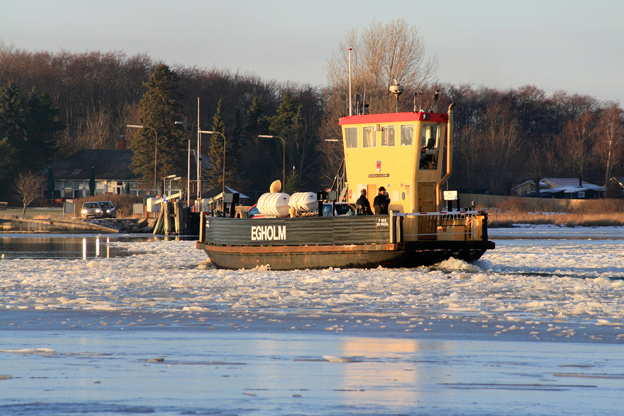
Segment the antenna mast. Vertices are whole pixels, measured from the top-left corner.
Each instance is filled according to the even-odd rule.
[[[352,48],[348,48],[348,84],[349,104],[349,116],[353,115],[352,114],[352,94],[351,87],[352,89],[351,72],[351,54]]]

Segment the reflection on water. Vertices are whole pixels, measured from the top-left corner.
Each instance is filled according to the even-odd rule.
[[[341,345],[341,356],[359,358],[363,361],[360,365],[343,366],[342,381],[343,389],[349,391],[359,391],[363,389],[370,391],[376,391],[380,398],[380,403],[386,406],[390,406],[394,403],[413,403],[424,399],[419,390],[412,388],[416,385],[421,385],[429,383],[438,383],[443,381],[442,373],[423,371],[428,368],[427,362],[431,354],[439,355],[453,350],[452,343],[441,341],[432,341],[424,342],[412,339],[347,338]],[[453,379],[451,368],[443,376]]]
[[[110,237],[93,236],[87,237],[63,237],[47,237],[10,238],[0,237],[0,248],[3,258],[20,258],[24,259],[37,258],[81,258],[114,257],[127,255],[127,250],[110,246]]]
[[[9,311],[15,324],[11,330],[4,329],[0,355],[2,367],[0,414],[54,415],[107,414],[193,415],[344,415],[348,416],[381,415],[419,415],[423,416],[458,415],[556,416],[617,415],[624,406],[622,375],[624,362],[619,345],[552,342],[396,340],[313,333],[241,332],[218,332],[198,324],[183,330],[168,325],[174,319],[165,314],[153,322],[165,325],[156,330],[140,326],[151,318],[143,314],[66,314],[60,310],[54,315],[63,327],[50,330],[48,316],[27,329],[18,327],[20,322],[33,321],[20,310]],[[354,353],[353,361],[331,362],[322,358],[326,355],[337,356]],[[119,326],[119,319],[135,322],[138,326]]]
[[[150,241],[166,239],[184,239],[188,237],[180,237],[130,236],[126,235],[120,236],[111,236],[91,235],[87,236],[69,235],[11,235],[7,236],[0,236],[0,257],[8,259],[56,259],[61,258],[78,259],[105,258],[125,256],[132,254],[124,248],[113,246],[109,243],[116,241]]]
[[[426,400],[418,386],[454,382],[458,381],[451,366],[443,371],[427,371],[441,364],[433,362],[431,358],[455,354],[455,343],[448,341],[442,341],[356,337],[343,337],[337,338],[320,347],[313,347],[309,339],[288,339],[288,347],[297,357],[294,361],[299,363],[299,370],[308,374],[290,385],[292,389],[305,387],[305,390],[323,390],[326,397],[333,395],[335,400],[342,406],[348,407],[354,404],[354,394],[364,395],[370,403],[390,410],[395,406],[399,407]],[[257,375],[256,385],[268,390],[279,389],[283,378],[293,376],[284,374],[284,365],[285,345],[282,339],[259,339],[254,342],[254,353],[274,357],[262,366],[262,373]]]

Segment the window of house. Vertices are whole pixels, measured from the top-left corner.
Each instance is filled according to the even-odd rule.
[[[371,127],[363,127],[363,147],[376,147],[376,133],[375,129],[372,125]]]
[[[357,132],[357,128],[355,127],[348,127],[350,128],[345,128],[345,133],[346,147],[349,148],[357,148],[358,143]]]
[[[393,126],[382,126],[382,131],[381,146],[394,146],[395,144],[395,127]]]
[[[413,144],[414,126],[412,125],[402,125],[401,128],[401,145],[404,146],[410,146]]]
[[[65,181],[63,187],[64,185],[64,192],[65,196],[69,198],[73,198],[74,181]]]

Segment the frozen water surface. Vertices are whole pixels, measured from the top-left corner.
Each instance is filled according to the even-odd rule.
[[[3,351],[3,372],[11,374],[11,379],[0,380],[0,412],[7,414],[45,415],[150,413],[168,415],[194,414],[243,415],[381,415],[396,414],[441,415],[579,415],[618,414],[624,402],[621,394],[624,381],[624,372],[621,347],[613,344],[596,344],[428,340],[297,334],[218,333],[197,329],[191,332],[150,331],[83,331],[59,333],[45,330],[14,333]]]
[[[450,260],[430,268],[314,271],[218,270],[211,267],[205,255],[190,241],[116,241],[109,243],[130,256],[78,259],[0,258],[0,414],[125,414],[129,413],[273,415],[278,414],[560,415],[617,414],[624,403],[624,356],[621,343],[624,336],[624,230],[613,227],[604,240],[596,230],[577,231],[567,240],[560,229],[552,240],[541,230],[491,230],[498,247],[473,264]]]
[[[216,311],[238,311],[285,314],[356,314],[404,317],[431,316],[441,319],[473,318],[485,321],[500,319],[509,320],[569,321],[605,325],[624,324],[624,246],[621,240],[498,240],[496,249],[486,253],[480,261],[470,264],[452,259],[432,267],[413,269],[324,270],[318,271],[221,270],[211,268],[204,252],[196,249],[193,241],[110,242],[115,248],[140,254],[114,258],[68,259],[1,259],[0,264],[0,288],[3,294],[0,306],[7,310],[34,310],[161,311],[197,313]]]

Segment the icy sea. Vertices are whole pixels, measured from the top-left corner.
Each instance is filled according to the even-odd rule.
[[[624,415],[624,228],[521,227],[489,230],[496,247],[473,265],[455,260],[417,269],[322,270],[318,271],[222,270],[213,268],[204,252],[196,249],[194,241],[100,236],[0,235],[0,415],[416,415]]]

